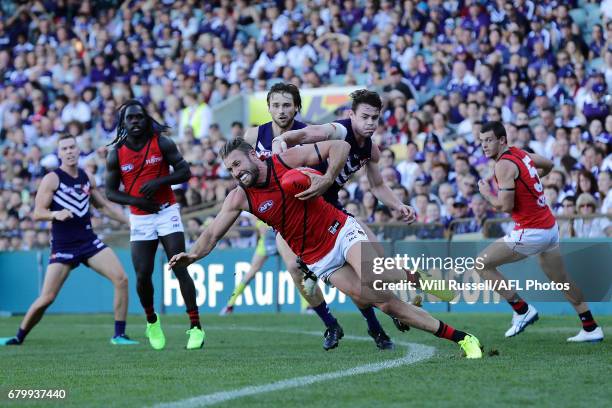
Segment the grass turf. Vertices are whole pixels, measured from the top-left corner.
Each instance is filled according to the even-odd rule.
[[[142,343],[137,346],[111,346],[109,340],[112,329],[112,317],[99,315],[47,315],[20,347],[0,347],[0,406],[50,406],[50,401],[7,401],[8,389],[66,389],[68,398],[54,404],[77,407],[146,406],[296,377],[331,372],[402,357],[407,349],[401,346],[392,351],[380,352],[372,341],[342,340],[339,348],[328,352],[321,349],[322,337],[287,331],[323,331],[316,316],[292,315],[251,314],[226,317],[202,316],[207,337],[204,350],[186,351],[187,316],[161,316],[168,343],[162,352],[151,350],[143,335],[144,323],[141,317],[129,316],[127,333]],[[306,386],[245,397],[220,403],[221,407],[252,406],[261,407],[294,405],[309,406],[454,406],[607,406],[612,399],[612,390],[606,384],[612,362],[612,347],[609,340],[596,344],[566,344],[565,339],[579,330],[579,322],[575,316],[545,316],[515,339],[504,339],[503,334],[509,323],[509,314],[463,314],[451,313],[438,315],[447,323],[477,335],[487,350],[496,349],[500,354],[477,361],[462,359],[457,345],[413,329],[407,333],[398,333],[389,319],[379,314],[385,328],[393,339],[433,346],[437,349],[431,359],[373,373],[350,376]],[[339,319],[347,334],[367,337],[365,321],[358,314],[339,314]],[[21,317],[0,318],[0,336],[13,335]],[[612,326],[612,316],[600,316],[597,320],[605,327]]]

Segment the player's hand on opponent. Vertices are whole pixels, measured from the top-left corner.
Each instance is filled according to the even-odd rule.
[[[478,186],[480,194],[486,197],[486,196],[490,196],[492,194],[491,189],[491,187],[488,181],[489,180],[480,179],[478,182]]]
[[[194,254],[184,253],[186,252],[182,252],[180,253],[175,255],[170,259],[169,263],[169,267],[172,268],[176,266],[181,267],[186,267],[191,264],[195,262],[197,258]]]
[[[59,221],[64,221],[73,218],[73,216],[72,212],[66,209],[62,209],[61,211],[57,211],[53,212],[53,219]]]
[[[134,205],[140,209],[149,213],[157,213],[161,210],[160,205],[152,201],[143,198],[139,198]]]
[[[288,148],[287,144],[282,137],[277,137],[272,140],[272,153],[274,154],[278,154],[284,152],[288,150]]]
[[[323,176],[307,171],[302,171],[303,174],[307,175],[310,179],[310,187],[304,191],[295,195],[295,198],[302,200],[307,200],[319,196],[323,194],[330,188],[334,181],[328,177],[324,175]]]
[[[139,191],[142,194],[149,199],[153,197],[153,196],[157,191],[161,185],[156,178],[147,182],[142,185]]]
[[[401,205],[401,206],[396,209],[396,210],[399,214],[402,220],[403,221],[409,224],[414,222],[416,219],[416,213],[413,207],[406,205]]]

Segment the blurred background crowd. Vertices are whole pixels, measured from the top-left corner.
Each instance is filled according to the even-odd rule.
[[[612,1],[501,0],[416,0],[202,1],[12,1],[0,0],[0,250],[47,247],[49,225],[31,220],[35,192],[42,176],[59,164],[54,152],[57,136],[64,131],[76,136],[81,150],[80,164],[95,176],[99,188],[104,186],[106,145],[115,137],[118,107],[130,97],[143,101],[154,118],[171,126],[171,135],[191,165],[192,179],[175,190],[185,212],[222,200],[233,185],[217,154],[225,140],[241,135],[252,124],[236,121],[229,132],[221,132],[212,109],[232,97],[266,90],[277,81],[291,82],[302,89],[332,86],[357,85],[381,91],[385,105],[374,139],[382,147],[381,170],[386,183],[417,210],[418,222],[429,225],[412,229],[409,235],[418,238],[442,238],[451,228],[455,234],[480,232],[485,220],[507,216],[495,213],[478,194],[477,180],[491,178],[492,163],[482,156],[476,137],[483,121],[503,120],[511,144],[553,159],[556,169],[543,180],[545,194],[554,212],[560,215],[612,214],[612,104]],[[339,196],[351,213],[371,222],[392,222],[396,214],[378,203],[369,190],[367,178],[359,173]],[[612,227],[606,217],[561,222],[562,237],[611,237]],[[192,240],[209,219],[187,218],[188,240]],[[235,245],[252,245],[253,235],[244,231],[225,241]],[[93,226],[101,231],[118,226],[96,214]],[[238,223],[247,227],[253,221],[245,216]],[[499,231],[487,235],[498,236],[507,225],[498,224]],[[341,108],[339,118],[348,113]]]

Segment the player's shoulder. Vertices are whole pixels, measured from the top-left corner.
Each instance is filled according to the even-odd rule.
[[[237,186],[229,192],[226,198],[225,203],[232,209],[236,209],[245,210],[245,202],[247,202],[247,195],[245,190],[242,186]]]
[[[52,171],[43,176],[43,177],[41,181],[40,188],[43,189],[43,188],[56,189],[59,185],[60,178],[56,171]]]
[[[513,160],[503,157],[495,163],[495,171],[498,176],[502,176],[507,174],[515,176],[519,170],[517,164]]]
[[[260,126],[255,126],[248,128],[245,132],[243,139],[252,146],[255,146],[257,139]]]

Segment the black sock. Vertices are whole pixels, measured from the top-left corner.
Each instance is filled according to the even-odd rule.
[[[584,330],[588,332],[591,332],[597,328],[598,326],[593,317],[590,311],[590,310],[587,311],[578,315],[581,321]]]
[[[434,335],[438,337],[447,339],[457,343],[462,340],[467,336],[467,333],[453,328],[453,327],[448,325],[441,321],[440,320],[439,328]]]
[[[517,314],[521,315],[527,313],[528,309],[528,305],[524,300],[517,296],[517,300],[509,301],[508,302]]]
[[[154,311],[154,307],[152,306],[148,307],[144,307],[145,312],[147,321],[149,323],[155,323],[157,320],[157,316],[155,312]]]

